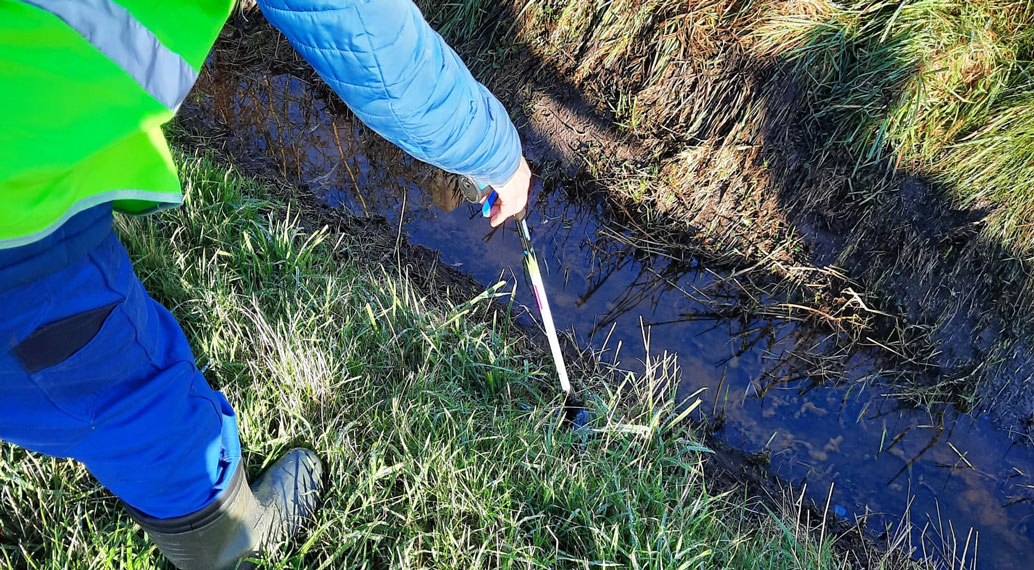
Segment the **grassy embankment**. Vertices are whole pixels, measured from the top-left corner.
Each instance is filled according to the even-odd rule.
[[[827,0],[627,0],[466,2],[420,2],[426,13],[498,94],[527,103],[530,84],[562,99],[581,99],[611,118],[608,127],[644,158],[639,161],[615,160],[613,150],[584,136],[582,162],[653,241],[665,240],[713,262],[753,270],[739,274],[742,281],[775,276],[805,310],[783,306],[776,310],[796,318],[820,317],[856,342],[887,349],[915,370],[934,370],[936,385],[904,390],[919,399],[990,406],[995,394],[1015,394],[1030,373],[1022,345],[1032,329],[1032,286],[1027,261],[1034,251],[1034,7],[1027,0],[874,0],[833,3]]]
[[[833,531],[805,529],[791,508],[780,519],[735,489],[711,489],[701,470],[707,455],[680,426],[669,404],[648,397],[618,410],[615,396],[599,389],[594,400],[598,418],[588,439],[560,427],[553,407],[558,403],[547,360],[529,354],[528,340],[510,329],[501,311],[490,307],[491,291],[463,301],[421,291],[399,268],[370,260],[391,259],[394,239],[309,228],[285,194],[216,166],[209,158],[179,156],[188,196],[184,208],[144,219],[119,221],[119,230],[151,295],[171,308],[186,330],[209,380],[225,392],[238,411],[248,470],[254,474],[292,445],[312,445],[328,461],[331,486],[312,537],[289,546],[278,568],[528,568],[532,567],[717,568],[841,568],[847,555],[835,553]],[[0,568],[150,568],[164,564],[115,501],[74,462],[44,458],[0,443]],[[656,361],[649,376],[624,385],[651,389],[676,371]]]

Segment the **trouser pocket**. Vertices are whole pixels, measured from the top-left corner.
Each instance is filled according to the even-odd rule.
[[[62,363],[87,346],[98,334],[117,303],[111,303],[79,314],[70,316],[40,327],[13,348],[12,352],[29,374],[35,374],[45,369]]]
[[[85,422],[92,421],[94,403],[98,394],[132,373],[132,363],[148,362],[147,356],[136,342],[136,332],[124,313],[121,302],[114,302],[60,319],[40,327],[13,348],[12,353],[36,385],[58,409]]]

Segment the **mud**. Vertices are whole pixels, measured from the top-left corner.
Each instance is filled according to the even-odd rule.
[[[521,128],[522,141],[527,159],[540,164],[547,163],[561,165],[569,176],[587,168],[590,157],[606,155],[607,159],[627,163],[633,166],[645,164],[649,158],[649,153],[628,136],[621,136],[610,128],[610,122],[581,100],[556,96],[544,91],[536,91],[530,96],[526,106],[531,110]]]

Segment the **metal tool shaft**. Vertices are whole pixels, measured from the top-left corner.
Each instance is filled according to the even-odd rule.
[[[520,219],[516,221],[523,246],[526,265],[533,292],[536,299],[559,378],[561,386],[565,396],[571,396],[572,390],[551,311],[546,294],[540,267],[534,248],[531,242],[530,232],[525,219]]]
[[[527,271],[541,316],[562,389],[565,395],[565,401],[572,401],[573,391],[565,364],[551,311],[546,294],[540,267],[523,212],[515,218],[524,252]],[[488,217],[498,196],[496,192],[487,186],[480,186],[470,178],[470,184],[477,189],[478,201],[484,196],[482,211],[483,217]]]

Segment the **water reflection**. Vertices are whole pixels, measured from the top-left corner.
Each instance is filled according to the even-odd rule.
[[[955,566],[969,565],[979,535],[979,568],[1027,569],[1026,553],[1034,552],[1034,504],[1034,455],[994,429],[985,418],[972,418],[945,407],[927,415],[883,393],[872,354],[845,350],[835,334],[771,316],[752,314],[742,308],[745,292],[733,280],[690,262],[642,252],[628,233],[606,222],[595,207],[568,202],[562,181],[536,191],[537,202],[530,215],[558,325],[589,346],[641,346],[643,324],[649,327],[652,351],[676,353],[684,377],[678,391],[685,396],[706,388],[713,399],[708,411],[721,439],[745,451],[767,453],[774,473],[814,490],[820,505],[833,483],[831,505],[835,512],[850,520],[863,519],[871,530],[897,523],[907,511],[916,528],[913,538],[921,553],[937,552]],[[478,209],[460,201],[452,178],[416,162],[355,123],[339,106],[314,96],[304,82],[287,75],[260,75],[214,65],[209,66],[198,88],[199,102],[186,110],[207,129],[228,129],[227,151],[250,166],[268,169],[308,188],[327,203],[386,218],[406,231],[412,242],[438,250],[443,261],[486,283],[494,283],[503,268],[521,266],[520,242],[510,230],[490,231]],[[531,295],[519,288],[518,302],[531,306]]]

